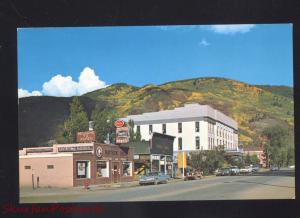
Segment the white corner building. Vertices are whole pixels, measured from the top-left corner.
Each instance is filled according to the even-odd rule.
[[[234,150],[238,149],[238,135],[237,131],[238,129],[237,122],[216,109],[214,109],[208,105],[202,105],[195,103],[190,103],[178,108],[156,112],[145,113],[138,115],[130,115],[122,119],[126,122],[133,120],[135,125],[134,130],[135,132],[140,131],[142,140],[150,140],[152,133],[156,132],[169,135],[176,137],[174,141],[173,148],[174,154],[178,153],[178,151],[183,151],[210,150],[219,145],[224,145],[225,150]]]

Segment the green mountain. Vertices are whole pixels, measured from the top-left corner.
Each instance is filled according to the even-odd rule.
[[[142,87],[137,87],[122,83],[115,84],[105,88],[88,93],[80,97],[81,100],[89,116],[94,107],[113,109],[117,112],[119,117],[129,115],[175,108],[183,105],[188,102],[194,102],[202,104],[207,104],[221,111],[234,119],[238,122],[239,132],[239,140],[246,146],[252,144],[255,137],[262,129],[268,126],[279,124],[290,130],[291,136],[293,140],[294,120],[294,103],[293,99],[292,88],[281,86],[257,86],[223,78],[196,78],[194,79],[184,80],[171,82],[160,85],[154,85],[150,84]],[[36,146],[51,143],[58,125],[63,123],[69,113],[69,104],[72,98],[64,98],[40,96],[36,97],[21,98],[19,102],[19,141],[21,146]]]

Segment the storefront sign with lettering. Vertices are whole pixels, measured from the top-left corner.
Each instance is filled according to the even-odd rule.
[[[70,147],[58,147],[58,152],[78,152],[87,151],[91,151],[93,150],[93,146],[74,146]]]
[[[85,132],[77,132],[76,139],[77,143],[91,142],[95,142],[96,140],[96,135],[95,131],[87,131]]]
[[[128,143],[129,141],[129,128],[127,127],[118,127],[120,128],[116,128],[116,142],[117,144]]]

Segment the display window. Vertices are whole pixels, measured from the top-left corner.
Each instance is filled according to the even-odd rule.
[[[124,162],[122,163],[123,171],[123,176],[132,176],[132,162]]]
[[[109,162],[107,161],[97,161],[97,177],[109,177]]]
[[[90,178],[90,162],[88,161],[76,161],[77,179],[78,178]]]

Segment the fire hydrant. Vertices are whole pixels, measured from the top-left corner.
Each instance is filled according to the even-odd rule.
[[[84,181],[84,188],[88,190],[89,188],[89,181]]]

